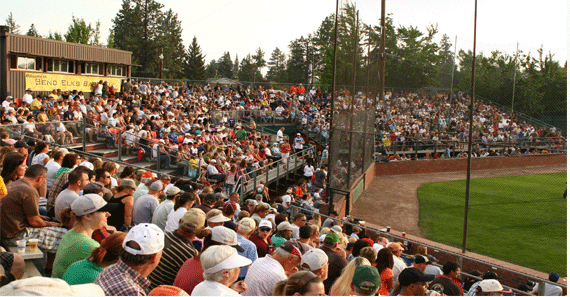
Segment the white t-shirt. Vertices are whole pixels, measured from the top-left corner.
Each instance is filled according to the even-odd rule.
[[[545,296],[562,296],[563,291],[561,287],[553,285],[546,283],[545,286]],[[537,283],[533,289],[533,290],[538,291],[538,285]]]
[[[313,176],[314,172],[314,167],[311,165],[306,165],[304,168],[304,176],[308,178],[311,178]]]
[[[276,138],[277,142],[283,141],[283,131],[279,130],[278,129]]]
[[[49,161],[45,166],[47,169],[47,176],[46,178],[48,189],[52,187],[55,181],[55,176],[57,172],[61,167],[61,165],[56,162],[53,159]]]
[[[399,275],[407,266],[403,260],[401,258],[394,255],[393,254],[394,264],[392,270],[393,270],[394,278],[394,288],[399,283],[398,278]]]
[[[287,208],[291,205],[291,196],[287,194],[283,196],[282,195],[283,203],[282,205]]]
[[[193,290],[191,296],[241,296],[238,292],[233,290],[226,286],[218,282],[204,280],[204,281],[198,284]]]
[[[168,213],[165,229],[164,231],[174,231],[178,229],[180,220],[184,215],[187,211],[187,209],[183,207],[180,207],[176,210],[173,209],[169,214]]]

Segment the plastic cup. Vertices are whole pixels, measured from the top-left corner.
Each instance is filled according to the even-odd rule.
[[[17,241],[16,241],[18,249],[18,253],[25,253],[26,247],[26,240],[19,240]]]
[[[406,237],[406,232],[402,232],[402,237],[406,238],[404,237]]]
[[[390,233],[391,229],[390,225],[389,227],[388,225],[386,229],[388,230],[385,232]]]
[[[38,239],[31,239],[29,240],[30,252],[37,252],[38,246]]]

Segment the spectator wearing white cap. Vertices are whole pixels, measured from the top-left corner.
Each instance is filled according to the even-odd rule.
[[[186,293],[191,294],[196,286],[205,279],[203,274],[204,270],[201,263],[201,257],[195,257],[186,261],[179,270],[174,281],[173,285],[183,289]],[[223,245],[227,245],[233,247],[239,252],[244,252],[243,248],[238,244],[236,232],[228,228],[222,226],[218,226],[211,229],[211,232],[204,237],[204,247],[201,252],[202,254],[210,248],[214,246]]]
[[[312,271],[316,276],[320,277],[324,282],[328,277],[328,266],[329,268],[328,260],[328,256],[323,250],[319,249],[311,249],[306,252],[303,256],[300,266],[302,270]]]
[[[120,255],[120,260],[116,263],[104,269],[94,283],[100,286],[104,291],[106,296],[146,296],[146,291],[150,285],[150,281],[146,279],[150,274],[159,264],[164,246],[164,233],[156,225],[143,223],[136,226],[131,229],[123,241],[123,250]]]
[[[173,232],[165,231],[165,245],[160,262],[154,271],[150,274],[148,278],[151,283],[150,290],[160,285],[173,285],[177,273],[185,262],[191,258],[197,257],[199,252],[193,246],[192,241],[197,237],[203,237],[208,234],[204,230],[204,226],[206,214],[201,210],[193,208],[186,211],[184,215],[179,220],[179,227]]]
[[[107,225],[107,219],[110,215],[110,211],[114,210],[118,206],[115,204],[109,204],[100,196],[96,194],[87,194],[77,198],[71,205],[71,208],[66,208],[74,214],[75,218],[74,227],[65,234],[61,241],[54,260],[52,277],[57,278],[61,278],[69,266],[75,262],[87,258],[95,248],[100,247],[99,243],[91,238],[94,231],[102,228]]]
[[[293,139],[294,145],[295,153],[297,153],[303,150],[303,146],[305,143],[304,139],[303,138],[300,133],[297,133],[297,136]]]
[[[302,245],[298,242],[294,240],[290,240],[279,247],[272,255],[268,255],[255,261],[249,269],[245,279],[248,289],[241,294],[244,296],[267,296],[271,295],[276,284],[281,281],[286,279],[288,275],[297,272],[297,266],[299,266],[305,251]]]
[[[239,244],[244,250],[244,252],[240,252],[239,254],[249,259],[253,262],[257,260],[258,258],[256,245],[251,241],[249,239],[257,229],[256,224],[254,220],[250,218],[244,218],[238,222],[237,227],[237,239]],[[239,274],[239,279],[244,279],[247,273],[248,267],[242,267]]]
[[[487,279],[482,281],[477,285],[476,290],[476,296],[501,296],[506,293],[512,293],[512,290],[505,290],[498,280],[494,279]],[[562,296],[562,288],[558,287],[560,291],[558,295],[550,295],[546,294],[545,296]]]
[[[212,159],[211,158],[210,163],[207,167],[208,178],[217,180],[218,181],[224,181],[226,177],[226,174],[222,173],[220,173],[216,167],[217,162],[216,159]]]
[[[148,193],[138,198],[134,204],[133,211],[133,221],[135,225],[142,223],[151,223],[154,211],[159,204],[159,196],[162,192],[163,188],[163,183],[160,181],[155,181],[150,185]]]
[[[236,250],[229,246],[221,245],[223,246],[214,246],[202,253],[201,257],[205,280],[196,286],[190,296],[229,296],[238,295],[248,288],[243,281],[235,283],[238,278],[240,268],[252,264],[251,260],[238,254]]]

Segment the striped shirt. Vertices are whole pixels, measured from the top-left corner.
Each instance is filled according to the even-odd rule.
[[[117,263],[105,268],[97,278],[94,283],[100,286],[103,290],[106,296],[146,296],[146,290],[151,283],[145,278],[133,269],[120,260]]]
[[[176,231],[170,232],[166,231],[165,234],[165,245],[162,256],[158,265],[149,276],[148,278],[151,283],[150,290],[160,285],[173,285],[177,274],[181,267],[188,259],[196,257],[198,254],[191,241],[177,233]]]
[[[269,296],[273,295],[273,289],[279,281],[287,279],[285,272],[281,264],[270,256],[268,254],[266,257],[260,258],[253,263],[248,270],[245,280],[244,280],[247,285],[248,289],[242,293],[242,296]]]

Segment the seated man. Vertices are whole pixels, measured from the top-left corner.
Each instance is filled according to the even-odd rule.
[[[48,217],[40,216],[39,211],[39,197],[38,190],[46,183],[47,169],[41,165],[34,165],[26,169],[24,177],[10,184],[7,190],[7,194],[2,200],[2,207],[0,211],[1,217],[1,236],[5,243],[12,246],[16,246],[16,240],[38,239],[38,247],[48,252],[48,262],[46,265],[46,270],[50,270],[57,250],[60,242],[67,230],[64,228],[60,228],[58,223],[45,221]]]
[[[208,178],[218,180],[216,181],[221,181],[225,180],[226,174],[221,173],[217,170],[216,166],[217,162],[215,159],[212,159],[207,167]]]

